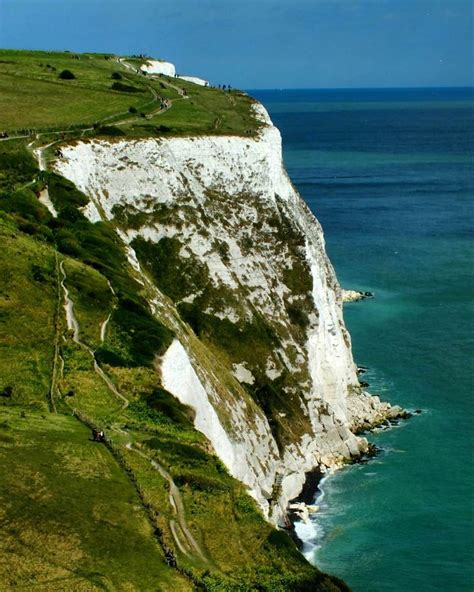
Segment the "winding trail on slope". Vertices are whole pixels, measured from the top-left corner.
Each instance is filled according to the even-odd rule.
[[[104,343],[105,339],[107,326],[110,320],[112,313],[109,313],[109,314],[106,319],[105,319],[101,325],[100,330],[100,339],[101,343]]]
[[[56,302],[54,314],[54,325],[55,329],[54,348],[52,369],[49,395],[50,405],[53,412],[57,413],[56,399],[58,379],[58,362],[61,362],[61,368],[59,372],[59,376],[62,376],[63,364],[63,360],[60,354],[59,344],[61,332],[60,323],[61,291],[59,276],[59,261],[57,252],[55,252],[55,263],[56,285]]]
[[[125,447],[148,461],[153,468],[158,471],[163,478],[169,483],[169,501],[177,517],[177,523],[173,520],[169,520],[170,529],[177,545],[182,552],[189,556],[189,552],[184,547],[178,536],[177,528],[178,526],[186,540],[187,547],[191,549],[202,560],[208,563],[208,560],[190,531],[186,521],[184,506],[180,492],[169,472],[159,463],[155,459],[151,458],[143,452],[132,445],[132,443],[128,443]]]
[[[72,331],[72,337],[74,342],[87,351],[93,360],[94,368],[95,371],[106,385],[109,390],[112,394],[123,402],[121,409],[121,411],[125,410],[129,404],[129,400],[119,392],[111,380],[98,364],[93,350],[85,343],[80,338],[80,327],[74,313],[74,303],[70,297],[69,292],[65,284],[67,277],[64,267],[64,259],[59,266],[62,276],[60,284],[64,294],[64,307],[66,314],[67,329]],[[101,330],[102,331],[103,324],[102,323]]]
[[[179,94],[181,98],[186,99],[190,98],[189,97],[189,96],[184,94],[183,89],[173,84],[166,80],[160,78],[160,82],[166,86],[173,89]],[[155,79],[158,79],[159,77],[155,75],[149,75]]]
[[[56,142],[51,142],[48,144],[33,149],[32,146],[34,142],[30,142],[27,146],[37,160],[40,171],[44,171],[47,169],[46,160],[44,156],[44,151]],[[48,186],[47,183],[41,191],[38,197],[39,201],[48,209],[54,218],[58,217],[58,213],[55,208],[50,198]],[[34,179],[30,184],[34,183]]]
[[[104,343],[106,334],[107,327],[112,315],[116,305],[115,306],[115,302],[112,307],[112,310],[107,317],[103,322],[100,327],[100,339],[101,343]],[[108,286],[113,296],[117,295],[116,294],[109,280],[107,279]]]

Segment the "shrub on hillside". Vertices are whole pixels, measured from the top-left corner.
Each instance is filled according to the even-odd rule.
[[[146,403],[151,409],[164,415],[175,423],[184,426],[188,426],[193,422],[195,414],[191,408],[184,405],[167,391],[159,387],[155,387],[152,393],[146,399]],[[182,451],[186,458],[197,458],[206,461],[208,457],[201,451],[196,451],[196,449],[189,447]]]
[[[116,80],[120,80],[122,79],[122,75],[118,72],[113,72],[111,76],[112,79]]]
[[[98,362],[112,366],[119,367],[127,367],[128,363],[124,358],[115,352],[111,350],[104,347],[99,347],[95,352],[95,357]]]
[[[24,189],[10,194],[6,193],[0,196],[0,210],[14,215],[17,220],[23,222],[28,222],[42,224],[46,224],[51,217],[49,212],[39,201],[36,195],[28,189]]]
[[[161,290],[175,302],[180,301],[191,294],[204,289],[208,281],[209,274],[207,266],[194,258],[185,258],[181,256],[181,242],[173,237],[164,237],[157,244],[138,236],[132,243],[142,264],[153,276]]]
[[[120,82],[115,82],[111,85],[111,89],[114,90],[122,92],[136,93],[143,92],[143,90],[136,87],[124,84]]]
[[[69,70],[65,69],[59,74],[59,78],[66,80],[76,79],[74,78],[76,78],[74,74]]]
[[[119,128],[115,126],[101,126],[97,128],[97,133],[101,135],[114,136],[124,136],[125,132]]]
[[[31,154],[26,149],[26,147],[19,150],[11,149],[7,142],[0,142],[0,170],[2,173],[0,176],[0,193],[4,191],[12,191],[17,184],[26,184],[38,172],[37,165]]]
[[[130,114],[135,114],[137,113],[137,109],[133,106],[130,106],[128,110]]]
[[[130,298],[119,295],[119,301],[111,320],[115,331],[128,353],[127,360],[128,367],[145,366],[152,364],[156,355],[162,355],[170,345],[173,337],[171,332],[151,315],[146,304],[136,297]]]
[[[211,493],[226,491],[230,489],[229,485],[219,480],[204,474],[200,474],[189,471],[182,471],[174,477],[175,484],[179,487],[189,486],[194,491],[199,491]]]
[[[48,188],[49,186],[49,195],[55,207],[60,212],[67,207],[80,208],[85,206],[90,200],[70,181],[52,172],[49,176]]]

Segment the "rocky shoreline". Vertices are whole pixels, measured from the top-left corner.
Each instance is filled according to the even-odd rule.
[[[304,543],[298,536],[295,527],[296,522],[309,522],[311,515],[318,513],[319,507],[315,502],[321,481],[329,472],[337,470],[345,466],[364,463],[368,462],[379,454],[380,450],[375,444],[369,443],[366,450],[340,466],[335,466],[328,470],[323,466],[306,473],[303,487],[299,495],[288,503],[286,518],[286,530],[301,551]],[[414,414],[418,414],[422,412],[419,408],[412,413],[398,406],[392,406],[386,404],[388,408],[385,415],[380,415],[376,420],[369,423],[365,421],[352,427],[355,433],[359,435],[384,426],[394,426],[399,425],[400,421],[410,419]],[[368,394],[368,400],[374,398]]]
[[[377,395],[371,395],[363,390],[360,397],[359,395],[354,405],[352,402],[352,398],[348,396],[348,407],[351,413],[352,421],[350,428],[353,433],[357,435],[367,432],[379,427],[397,422],[401,419],[409,419],[413,414],[397,405],[392,406],[388,403],[381,401]]]

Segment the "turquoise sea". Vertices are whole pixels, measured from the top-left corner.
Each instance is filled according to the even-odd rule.
[[[345,305],[345,319],[351,333],[356,362],[371,368],[364,377],[370,384],[370,391],[409,409],[423,409],[423,413],[397,427],[368,436],[382,450],[378,457],[366,464],[350,467],[323,481],[319,494],[320,508],[304,551],[320,568],[343,578],[356,592],[457,592],[474,590],[473,459],[473,294],[474,94],[472,89],[376,90],[256,91],[251,93],[264,103],[283,136],[285,162],[291,179],[322,224],[330,257],[343,287],[373,291],[376,299]]]

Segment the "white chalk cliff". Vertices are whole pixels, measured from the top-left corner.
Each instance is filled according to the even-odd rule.
[[[56,171],[75,183],[91,200],[84,212],[93,222],[103,218],[116,221],[119,236],[127,243],[130,262],[143,283],[155,314],[175,332],[175,340],[158,364],[164,388],[195,409],[195,426],[204,433],[232,475],[244,482],[267,516],[276,523],[281,519],[288,501],[300,492],[307,471],[337,466],[367,450],[367,441],[353,433],[356,429],[374,424],[401,411],[364,392],[359,386],[348,334],[343,322],[341,291],[326,253],[321,227],[293,187],[283,167],[280,134],[261,105],[255,104],[255,113],[262,123],[257,137],[220,136],[79,141],[62,148],[63,157],[55,162]],[[165,251],[173,254],[168,267],[162,256]]]
[[[151,59],[146,61],[140,68],[141,70],[150,74],[163,74],[167,76],[174,77],[176,73],[175,65],[169,62],[161,60],[155,60]]]
[[[188,82],[190,82],[196,84],[200,86],[208,86],[210,82],[206,80],[195,76],[192,76],[180,75],[179,78]]]

